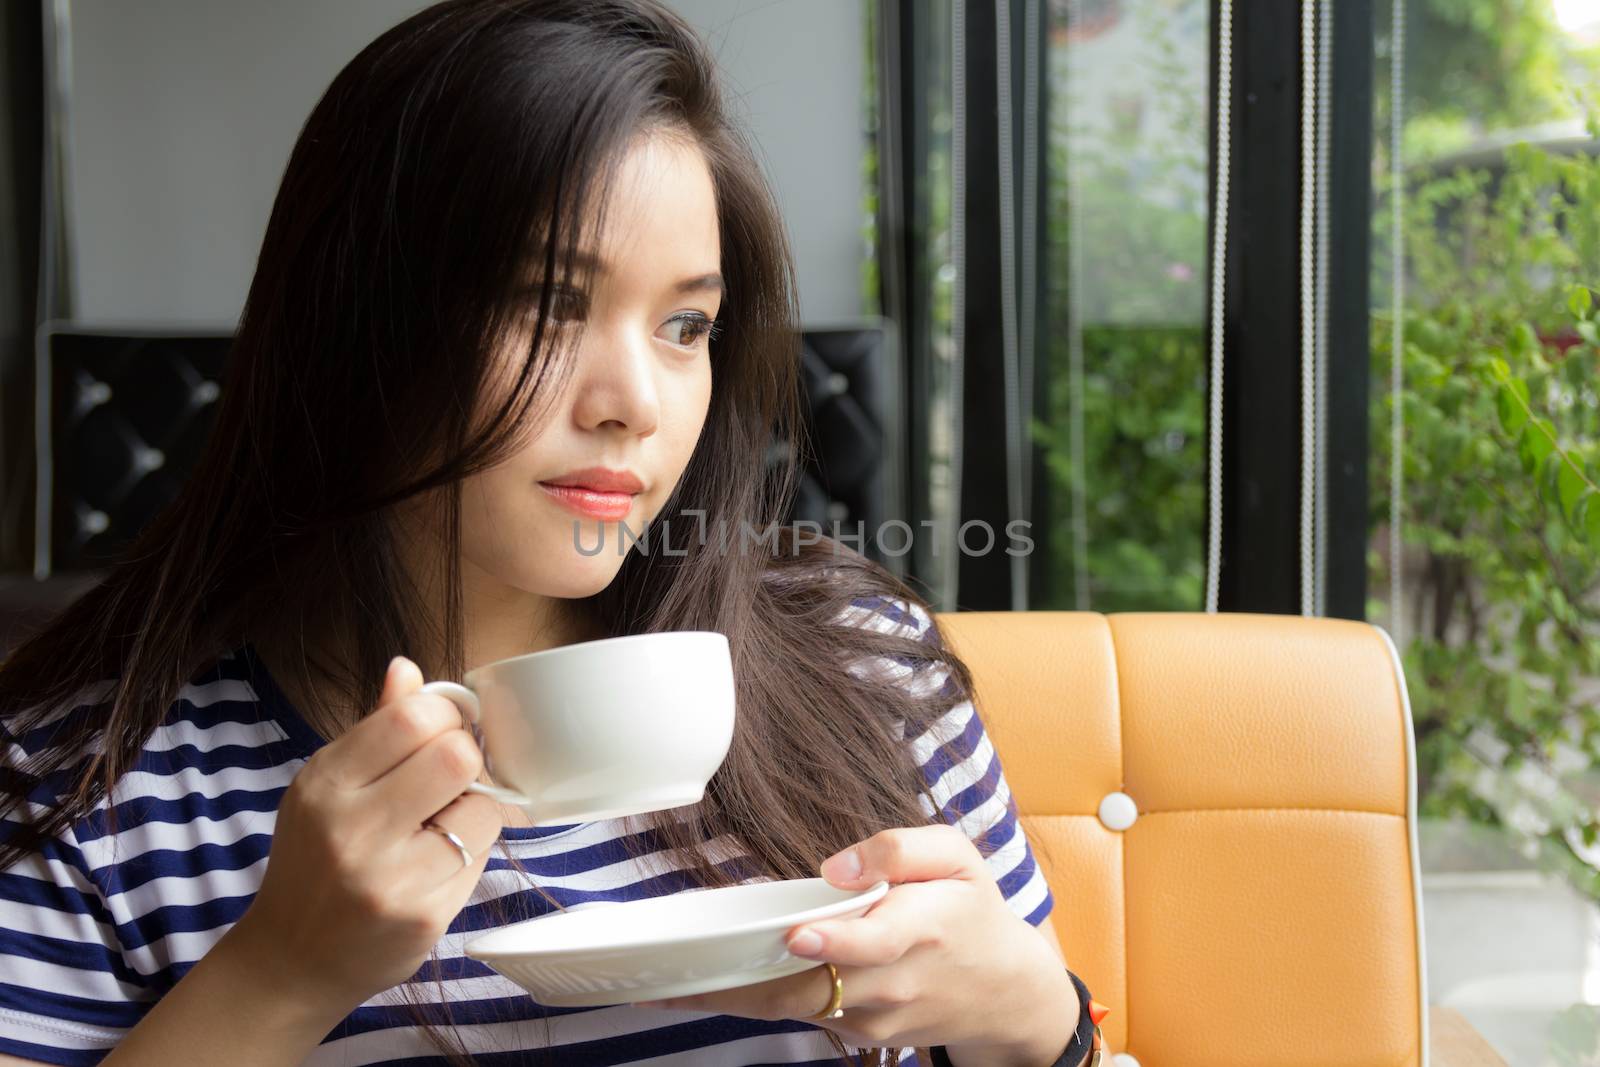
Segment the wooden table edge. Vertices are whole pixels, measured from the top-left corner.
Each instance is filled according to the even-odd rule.
[[[1460,1013],[1448,1007],[1433,1005],[1429,1009],[1430,1029],[1430,1050],[1432,1067],[1507,1067],[1506,1062]]]

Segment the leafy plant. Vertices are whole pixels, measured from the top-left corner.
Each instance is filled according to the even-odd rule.
[[[1082,339],[1085,373],[1083,410],[1088,542],[1089,604],[1101,611],[1198,609],[1202,603],[1204,576],[1203,528],[1205,477],[1202,335],[1196,327],[1085,328]],[[1065,506],[1071,502],[1075,476],[1069,419],[1061,418],[1033,426],[1061,512],[1044,532],[1052,581],[1043,607],[1071,608],[1075,603],[1073,525]],[[1049,408],[1064,414],[1070,408],[1070,385],[1063,344],[1050,384]]]
[[[1409,0],[1406,6],[1404,159],[1413,163],[1463,149],[1494,131],[1523,128],[1562,118],[1581,117],[1582,111],[1572,102],[1569,86],[1593,83],[1600,65],[1600,48],[1561,31],[1550,0]],[[1377,129],[1387,130],[1392,116],[1388,69],[1380,69],[1374,83]],[[1392,59],[1393,45],[1386,8],[1376,21],[1376,55]],[[1376,146],[1381,157],[1388,149],[1382,139]]]
[[[1600,1062],[1600,1008],[1586,1004],[1574,1004],[1559,1012],[1550,1023],[1548,1034],[1550,1050],[1558,1067],[1593,1067]]]
[[[1416,720],[1424,812],[1504,825],[1534,854],[1600,898],[1600,786],[1592,772],[1600,753],[1600,391],[1596,379],[1600,315],[1593,292],[1575,281],[1600,281],[1600,161],[1584,153],[1565,155],[1520,144],[1486,168],[1415,172],[1407,190],[1405,227],[1408,297],[1403,346],[1404,486],[1405,660]],[[1083,299],[1100,317],[1082,328],[1084,461],[1091,605],[1102,610],[1197,608],[1203,580],[1204,352],[1199,325],[1160,325],[1156,308],[1183,308],[1192,269],[1165,276],[1131,267],[1157,249],[1174,264],[1192,261],[1202,250],[1192,206],[1140,187],[1125,170],[1130,144],[1078,147],[1085,242],[1095,251],[1093,279]],[[1068,419],[1071,323],[1057,291],[1048,368],[1050,418],[1034,426],[1057,505],[1048,530],[1049,606],[1073,606],[1070,502],[1076,478]],[[1387,545],[1391,318],[1378,312],[1372,319],[1373,383],[1370,544]],[[1522,119],[1536,113],[1535,88],[1553,70],[1548,53],[1530,45],[1527,85],[1474,109]],[[1461,19],[1463,49],[1484,47],[1482,15],[1433,3],[1436,16]],[[1050,212],[1054,250],[1069,248],[1065,194]],[[1375,263],[1387,264],[1388,208],[1374,217]],[[1371,588],[1387,587],[1388,560],[1374,552]],[[1520,8],[1506,15],[1544,27],[1546,14]],[[1170,173],[1192,172],[1196,164],[1174,150]]]
[[[1192,0],[1129,5],[1147,60],[1147,79],[1109,93],[1093,70],[1068,61],[1058,69],[1049,156],[1052,179],[1047,200],[1049,317],[1041,358],[1045,417],[1034,421],[1033,434],[1042,459],[1050,511],[1035,524],[1043,551],[1033,565],[1046,578],[1033,603],[1040,608],[1071,608],[1083,602],[1100,611],[1197,609],[1203,604],[1205,493],[1205,359],[1204,336],[1207,172],[1205,138],[1204,6]],[[1083,463],[1075,466],[1071,426],[1073,333],[1081,346]],[[1080,488],[1085,510],[1087,591],[1077,589],[1074,503]],[[1091,99],[1113,110],[1108,122],[1088,105]]]
[[[1600,398],[1597,394],[1597,334],[1593,293],[1574,280],[1600,278],[1600,159],[1518,145],[1507,150],[1501,166],[1429,176],[1407,191],[1406,241],[1410,293],[1403,334],[1404,508],[1406,603],[1394,607],[1407,622],[1404,656],[1413,702],[1425,814],[1461,815],[1511,828],[1529,855],[1563,869],[1578,885],[1600,898],[1599,794],[1591,769],[1600,758],[1600,497],[1594,472],[1600,459]],[[1390,398],[1380,387],[1373,412],[1373,470],[1388,468]],[[1388,382],[1393,322],[1381,313],[1373,320],[1374,381]],[[1373,526],[1388,521],[1388,479],[1373,478]],[[1388,560],[1374,556],[1373,588],[1387,585]]]
[[[1600,451],[1600,161],[1585,151],[1563,154],[1519,144],[1477,169],[1416,169],[1407,180],[1405,227],[1408,298],[1400,353],[1391,351],[1392,319],[1382,310],[1372,316],[1370,545],[1387,546],[1391,363],[1402,360],[1404,604],[1405,664],[1413,701],[1424,814],[1502,825],[1533,855],[1600,899]],[[1203,585],[1205,356],[1202,329],[1204,153],[1180,136],[1165,137],[1153,153],[1132,121],[1086,137],[1061,128],[1050,139],[1048,310],[1040,372],[1047,416],[1033,423],[1050,509],[1035,526],[1046,585],[1036,607],[1075,606],[1073,500],[1078,489],[1086,501],[1088,601],[1096,610],[1197,609]],[[1573,113],[1559,83],[1596,68],[1596,53],[1559,38],[1543,0],[1413,0],[1405,140],[1407,159],[1434,159],[1497,130]],[[1174,130],[1193,128],[1200,100],[1166,16],[1141,27],[1151,57],[1151,82],[1139,100],[1116,98],[1128,114],[1170,112]],[[1390,224],[1386,179],[1379,176],[1373,252],[1375,298],[1387,292]],[[1083,463],[1076,466],[1069,420],[1073,331],[1081,342]],[[1067,315],[1072,241],[1083,247],[1079,323]],[[1371,551],[1371,589],[1387,588],[1390,560]],[[1379,129],[1388,125],[1387,71],[1376,78]],[[1374,174],[1387,175],[1386,139],[1378,139]],[[942,316],[949,287],[933,284],[932,300]],[[1083,104],[1069,98],[1058,116],[1083,116]],[[1375,599],[1368,615],[1381,619],[1390,608]]]

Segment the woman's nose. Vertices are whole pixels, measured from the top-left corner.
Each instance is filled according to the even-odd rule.
[[[653,434],[659,425],[660,410],[655,361],[650,338],[640,331],[625,329],[595,329],[591,327],[578,357],[574,417],[580,428],[587,430],[614,428],[642,437]]]

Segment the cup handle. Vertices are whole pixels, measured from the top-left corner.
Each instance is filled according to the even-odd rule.
[[[481,704],[476,694],[465,686],[449,681],[433,681],[422,686],[420,692],[441,695],[452,701],[470,725],[475,726],[479,723],[481,715]],[[489,796],[502,802],[522,807],[530,807],[532,802],[522,793],[501,787],[473,781],[466,788],[467,792]]]

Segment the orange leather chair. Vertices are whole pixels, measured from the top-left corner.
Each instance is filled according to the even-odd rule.
[[[1054,921],[1069,962],[1112,1013],[1104,1022],[1107,1043],[1121,1067],[1426,1067],[1428,1046],[1411,721],[1403,675],[1388,635],[1368,623],[1280,616],[1028,612],[943,614],[940,629],[974,672],[977,701],[1055,898]]]

